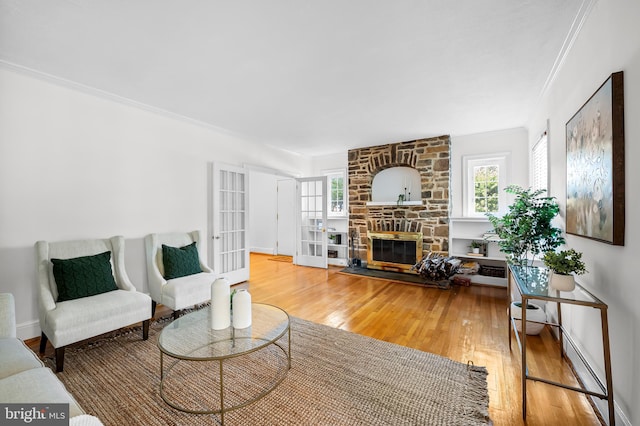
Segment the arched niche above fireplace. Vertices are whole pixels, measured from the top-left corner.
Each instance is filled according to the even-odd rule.
[[[366,204],[371,205],[395,205],[399,203],[400,195],[404,196],[401,204],[406,205],[418,205],[422,204],[421,195],[421,180],[420,173],[415,168],[402,166],[400,167],[392,167],[381,171],[374,176],[372,184],[372,200]]]

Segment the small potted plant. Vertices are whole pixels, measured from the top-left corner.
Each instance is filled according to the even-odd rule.
[[[481,242],[473,240],[470,244],[470,248],[471,248],[473,254],[479,254],[480,252],[480,248],[481,248],[483,244]]]
[[[580,259],[583,254],[572,249],[557,252],[549,251],[545,253],[543,259],[544,263],[552,272],[549,278],[549,283],[551,287],[561,291],[572,291],[575,287],[575,283],[574,274],[580,275],[587,272],[584,262]]]

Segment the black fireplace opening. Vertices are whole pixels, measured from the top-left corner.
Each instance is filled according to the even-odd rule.
[[[417,242],[408,240],[397,240],[377,239],[375,238],[371,240],[372,259],[379,262],[386,262],[402,264],[410,264],[412,265],[416,263],[416,246]]]

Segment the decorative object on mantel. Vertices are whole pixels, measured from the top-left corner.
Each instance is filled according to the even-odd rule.
[[[527,304],[527,323],[526,327],[527,335],[538,335],[543,329],[545,325],[544,323],[547,319],[545,311],[540,307],[534,304]],[[521,332],[522,302],[512,302],[511,309],[512,316],[516,321],[516,328],[518,332]]]
[[[461,260],[453,257],[445,257],[437,253],[430,252],[411,268],[411,270],[415,271],[423,278],[430,282],[437,283],[448,282],[457,270],[459,265],[461,264]]]
[[[624,125],[624,98],[623,71],[612,74],[570,120],[566,123],[566,158],[567,182],[566,233],[572,234],[615,245],[624,245],[625,208]]]
[[[214,330],[222,330],[228,328],[231,324],[230,301],[230,283],[225,277],[219,277],[211,284],[211,328]],[[236,295],[234,299],[238,296]]]
[[[544,263],[551,271],[549,278],[549,286],[554,289],[561,291],[573,291],[575,287],[574,273],[579,275],[583,274],[587,271],[584,263],[581,259],[582,253],[578,252],[572,249],[557,252],[551,251],[546,252],[543,258]]]
[[[555,249],[565,242],[560,229],[551,225],[551,221],[559,212],[559,206],[554,197],[542,197],[543,189],[538,190],[524,189],[516,185],[511,185],[504,189],[509,193],[517,195],[514,201],[509,207],[509,212],[500,217],[488,212],[487,216],[500,240],[497,242],[505,256],[508,263],[524,266],[532,265],[537,255]]]

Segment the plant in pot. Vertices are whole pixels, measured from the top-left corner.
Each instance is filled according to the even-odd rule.
[[[470,246],[469,246],[472,251],[472,253],[477,254],[481,253],[480,252],[480,250],[483,244],[481,242],[473,240],[472,242],[471,240]]]
[[[524,189],[516,185],[510,185],[504,190],[511,194],[515,194],[515,201],[508,207],[508,211],[501,218],[488,212],[487,216],[500,240],[498,244],[501,250],[506,256],[506,260],[511,264],[522,266],[529,266],[533,264],[535,257],[541,253],[554,250],[565,242],[560,228],[552,226],[551,222],[559,212],[559,207],[554,197],[547,197],[541,196],[546,190]]]
[[[581,275],[587,272],[584,262],[581,259],[582,253],[578,252],[573,249],[563,250],[559,252],[549,251],[544,254],[543,260],[545,264],[552,272],[549,278],[549,285],[553,288],[562,291],[572,291],[575,287],[575,283],[574,274]]]

